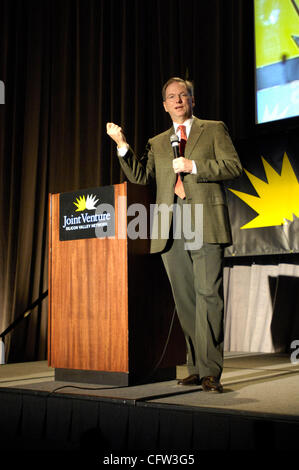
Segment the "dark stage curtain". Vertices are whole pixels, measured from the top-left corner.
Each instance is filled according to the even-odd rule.
[[[250,134],[254,122],[253,89],[253,17],[251,1],[227,0],[99,0],[0,0],[0,78],[5,84],[5,105],[0,105],[0,170],[1,174],[0,235],[1,262],[0,271],[0,333],[47,289],[48,193],[69,191],[77,189],[118,183],[124,180],[115,155],[115,147],[106,135],[106,121],[113,121],[122,125],[129,141],[139,153],[143,150],[148,138],[168,128],[169,120],[162,107],[161,87],[170,76],[181,76],[194,80],[196,102],[195,115],[203,118],[225,120],[235,140]],[[6,349],[9,362],[15,362],[45,359],[47,346],[47,299],[6,338]]]

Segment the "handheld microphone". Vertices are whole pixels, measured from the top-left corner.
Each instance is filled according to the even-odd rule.
[[[181,157],[180,156],[179,143],[179,139],[177,135],[176,134],[172,134],[170,138],[171,145],[173,149],[174,157],[175,158]],[[184,173],[180,173],[180,177],[183,182],[184,179]]]
[[[179,139],[177,135],[176,134],[172,134],[170,138],[171,145],[173,149],[174,157],[174,158],[178,158],[180,156],[179,147]]]

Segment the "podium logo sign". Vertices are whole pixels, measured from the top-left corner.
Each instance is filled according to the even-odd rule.
[[[75,192],[65,193],[60,193],[60,209],[59,226],[60,240],[63,241],[80,239],[114,237],[115,235],[115,219],[114,196],[114,186],[106,186],[99,188],[94,188],[86,190],[79,190]]]

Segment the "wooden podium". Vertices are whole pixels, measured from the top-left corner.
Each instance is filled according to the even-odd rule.
[[[170,286],[159,254],[149,254],[149,238],[132,240],[127,235],[127,225],[130,219],[127,215],[127,208],[133,203],[140,203],[149,208],[149,204],[153,202],[150,190],[146,187],[127,183],[114,185],[115,219],[115,237],[81,239],[61,242],[59,234],[60,194],[50,194],[49,247],[49,304],[48,359],[49,365],[55,369],[55,380],[101,384],[124,385],[149,382],[155,380],[169,380],[176,377],[176,365],[185,363],[186,355],[185,339],[175,314],[170,336],[168,337],[174,310],[174,306]],[[126,203],[122,210],[118,206],[118,201],[121,195]],[[166,343],[166,351],[163,355]]]

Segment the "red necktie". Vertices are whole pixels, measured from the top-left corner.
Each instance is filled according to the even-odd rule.
[[[180,131],[181,138],[179,148],[180,152],[180,156],[184,156],[184,152],[187,139],[186,131],[186,127],[183,125],[177,126]],[[178,174],[176,183],[175,188],[175,194],[179,196],[182,200],[186,197],[182,180],[181,179],[180,174]]]

